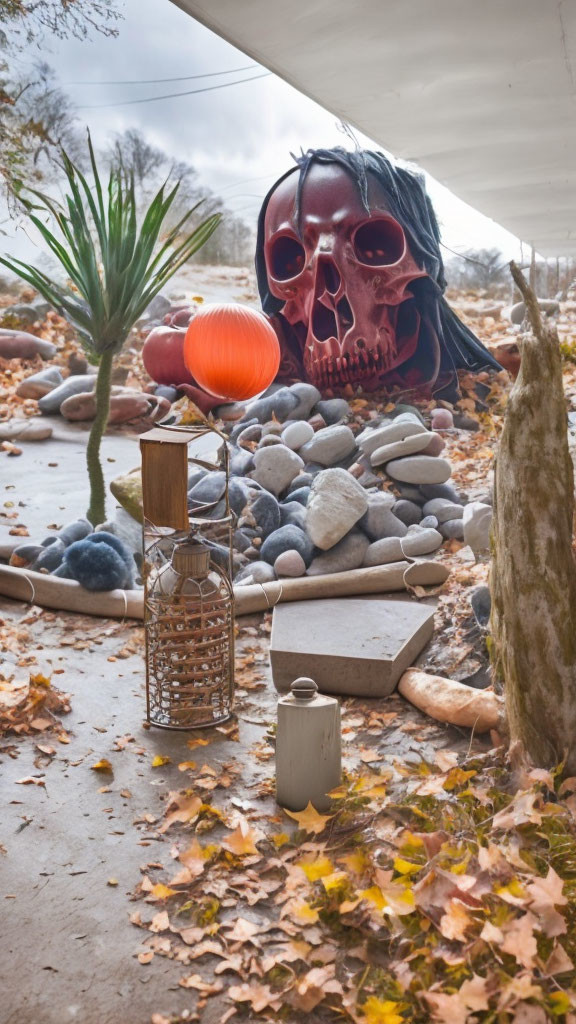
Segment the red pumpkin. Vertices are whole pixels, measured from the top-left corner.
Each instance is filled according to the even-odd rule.
[[[184,343],[186,335],[185,329],[168,326],[157,326],[149,333],[143,346],[142,357],[145,368],[150,377],[158,384],[177,386],[181,384],[195,384],[186,366],[184,359]]]
[[[280,361],[280,348],[276,333],[263,313],[239,304],[203,305],[188,327],[184,347],[184,359],[189,372],[200,387],[210,394],[231,400],[244,400],[254,397],[270,385],[278,372]]]

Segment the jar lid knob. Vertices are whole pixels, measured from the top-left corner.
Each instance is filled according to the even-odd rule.
[[[307,701],[312,700],[318,692],[318,687],[315,681],[310,678],[304,677],[300,677],[291,684],[291,694],[297,699]]]

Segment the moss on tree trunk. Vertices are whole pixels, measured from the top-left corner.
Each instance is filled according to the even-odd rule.
[[[509,399],[495,467],[495,485],[491,574],[493,659],[496,672],[503,680],[511,741],[517,741],[534,764],[549,768],[565,760],[567,773],[576,775],[576,565],[572,548],[574,497],[573,467],[569,451],[559,341],[555,326],[543,323],[536,298],[516,266],[511,264],[512,275],[524,298],[533,331],[521,342],[521,369]]]

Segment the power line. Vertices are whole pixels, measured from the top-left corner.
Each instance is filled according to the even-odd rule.
[[[194,95],[225,88],[267,77],[271,75],[271,71],[266,73],[254,76],[249,78],[219,85],[194,90],[159,96],[123,101],[112,103],[79,106],[78,109],[93,109],[112,108],[124,105],[132,105],[153,102],[166,99]]]
[[[187,76],[149,80],[129,80],[107,81],[79,81],[63,83],[68,86],[72,85],[76,86],[81,85],[95,86],[102,85],[127,85],[156,84],[199,79],[213,77],[242,72],[258,67],[260,65],[254,64],[236,68],[223,71]]]

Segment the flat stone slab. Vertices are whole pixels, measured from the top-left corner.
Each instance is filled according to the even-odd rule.
[[[434,627],[434,607],[407,600],[364,598],[345,598],[283,603],[274,607],[270,651],[273,682],[280,693],[288,691],[292,682],[300,676],[313,677],[322,693],[353,696],[381,697],[389,695],[395,688],[403,672],[413,663],[432,636]]]

